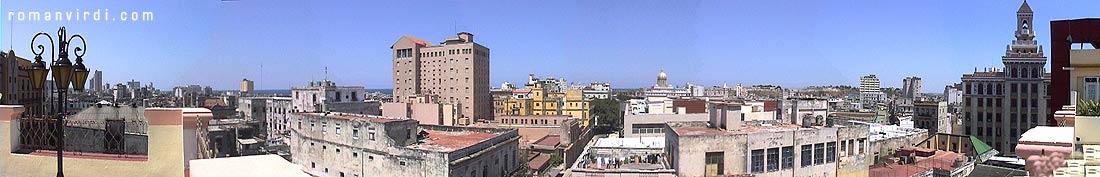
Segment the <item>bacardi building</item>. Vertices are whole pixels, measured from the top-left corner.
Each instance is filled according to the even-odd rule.
[[[964,133],[978,138],[986,142],[995,149],[1009,155],[1014,154],[1014,148],[1021,134],[1033,127],[1048,124],[1047,118],[1052,116],[1047,103],[1050,97],[1046,94],[1047,86],[1050,81],[1045,71],[1046,58],[1040,45],[1034,40],[1035,34],[1033,27],[1033,12],[1025,1],[1017,12],[1017,23],[1015,31],[1015,38],[1006,48],[1002,58],[1003,68],[989,68],[961,76],[963,88],[963,109]]]

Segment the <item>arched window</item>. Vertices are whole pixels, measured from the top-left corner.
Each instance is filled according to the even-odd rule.
[[[1031,71],[1033,71],[1033,75],[1031,75],[1035,78],[1041,78],[1042,76],[1041,74],[1043,73],[1040,73],[1038,68],[1036,68]]]
[[[979,95],[984,94],[984,84],[977,84],[977,91]]]
[[[1019,68],[1016,68],[1014,67],[1010,69],[1011,71],[1011,77],[1014,78],[1018,77]]]
[[[1026,78],[1029,77],[1028,74],[1029,73],[1027,68],[1022,68],[1021,75],[1022,78]]]
[[[988,84],[986,90],[987,88],[986,93],[989,94],[994,94],[993,90],[993,86],[992,84]]]

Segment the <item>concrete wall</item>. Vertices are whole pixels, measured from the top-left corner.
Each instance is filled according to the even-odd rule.
[[[433,125],[442,125],[443,121],[442,108],[440,104],[426,103],[412,103],[412,114],[411,118],[416,120],[422,124]]]
[[[704,176],[706,171],[705,155],[709,152],[723,152],[723,169],[724,175],[741,175],[748,174],[760,176],[795,176],[802,177],[825,176],[867,176],[869,163],[866,157],[858,153],[849,156],[841,151],[839,142],[847,142],[867,137],[867,127],[814,127],[812,128],[801,128],[797,130],[768,132],[715,134],[709,134],[682,136],[672,132],[666,133],[666,138],[671,166],[677,170],[677,175],[687,177]],[[793,160],[791,168],[781,168],[777,171],[767,171],[759,173],[751,173],[751,151],[772,148],[781,148],[784,147],[793,147]],[[801,165],[802,157],[802,145],[825,144],[838,142],[835,161],[814,165],[805,166]],[[780,160],[781,166],[784,161]]]
[[[291,142],[292,162],[303,166],[307,172],[316,175],[338,176],[342,173],[346,176],[467,176],[473,172],[477,176],[501,176],[514,171],[519,167],[518,148],[519,132],[515,130],[424,125],[420,125],[415,120],[381,121],[366,121],[362,119],[353,120],[301,114],[293,114],[291,120],[300,120],[306,125],[301,128],[294,126],[291,133]],[[417,132],[426,129],[441,131],[465,131],[499,133],[495,137],[464,148],[451,151],[431,151],[406,147],[416,142]],[[342,127],[339,135],[335,133],[336,126]],[[320,129],[323,121],[326,129],[323,133]],[[310,122],[314,123],[313,130],[308,126]],[[369,137],[372,132],[375,136],[373,140]],[[357,129],[358,136],[353,135]]]
[[[902,147],[909,147],[914,146],[918,144],[929,137],[927,133],[914,133],[909,135],[890,138],[870,142],[870,153],[873,154],[872,158],[875,159],[874,163],[876,163],[885,158],[889,157],[898,149]]]
[[[665,136],[664,132],[656,133],[636,133],[632,131],[636,125],[643,124],[652,124],[659,125],[663,131],[664,124],[671,121],[707,121],[709,118],[707,113],[703,113],[699,114],[656,114],[634,115],[624,115],[623,131],[624,137],[646,137]]]
[[[410,118],[409,107],[409,105],[405,103],[383,103],[382,108],[382,116],[385,117],[408,118]]]
[[[856,125],[844,125],[847,127],[838,129],[837,133],[839,141],[838,142],[838,150],[837,175],[847,177],[865,177],[870,176],[868,167],[873,164],[872,155],[866,153],[869,148],[869,141],[867,141],[869,134],[869,126],[863,125]]]

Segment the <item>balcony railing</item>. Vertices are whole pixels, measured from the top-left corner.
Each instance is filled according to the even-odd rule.
[[[63,151],[77,153],[111,154],[126,155],[148,155],[148,127],[146,121],[122,120],[74,120],[64,119],[64,147]],[[44,117],[26,117],[20,119],[20,146],[18,151],[24,153],[30,153],[41,150],[56,151],[56,119]]]
[[[1070,65],[1074,67],[1078,67],[1095,66],[1100,65],[1100,49],[1077,49],[1073,50],[1070,50]]]

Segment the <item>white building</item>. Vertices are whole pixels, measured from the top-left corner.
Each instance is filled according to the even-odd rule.
[[[863,76],[860,80],[860,87],[859,89],[860,93],[861,111],[873,111],[879,107],[878,105],[886,101],[886,96],[881,90],[880,80],[877,76],[872,74],[872,75]]]
[[[334,82],[327,80],[323,80],[318,82],[310,82],[309,87],[296,87],[292,88],[292,96],[293,100],[292,104],[294,112],[342,112],[349,113],[366,114],[368,111],[367,105],[361,97],[366,92],[363,86],[337,86]]]

